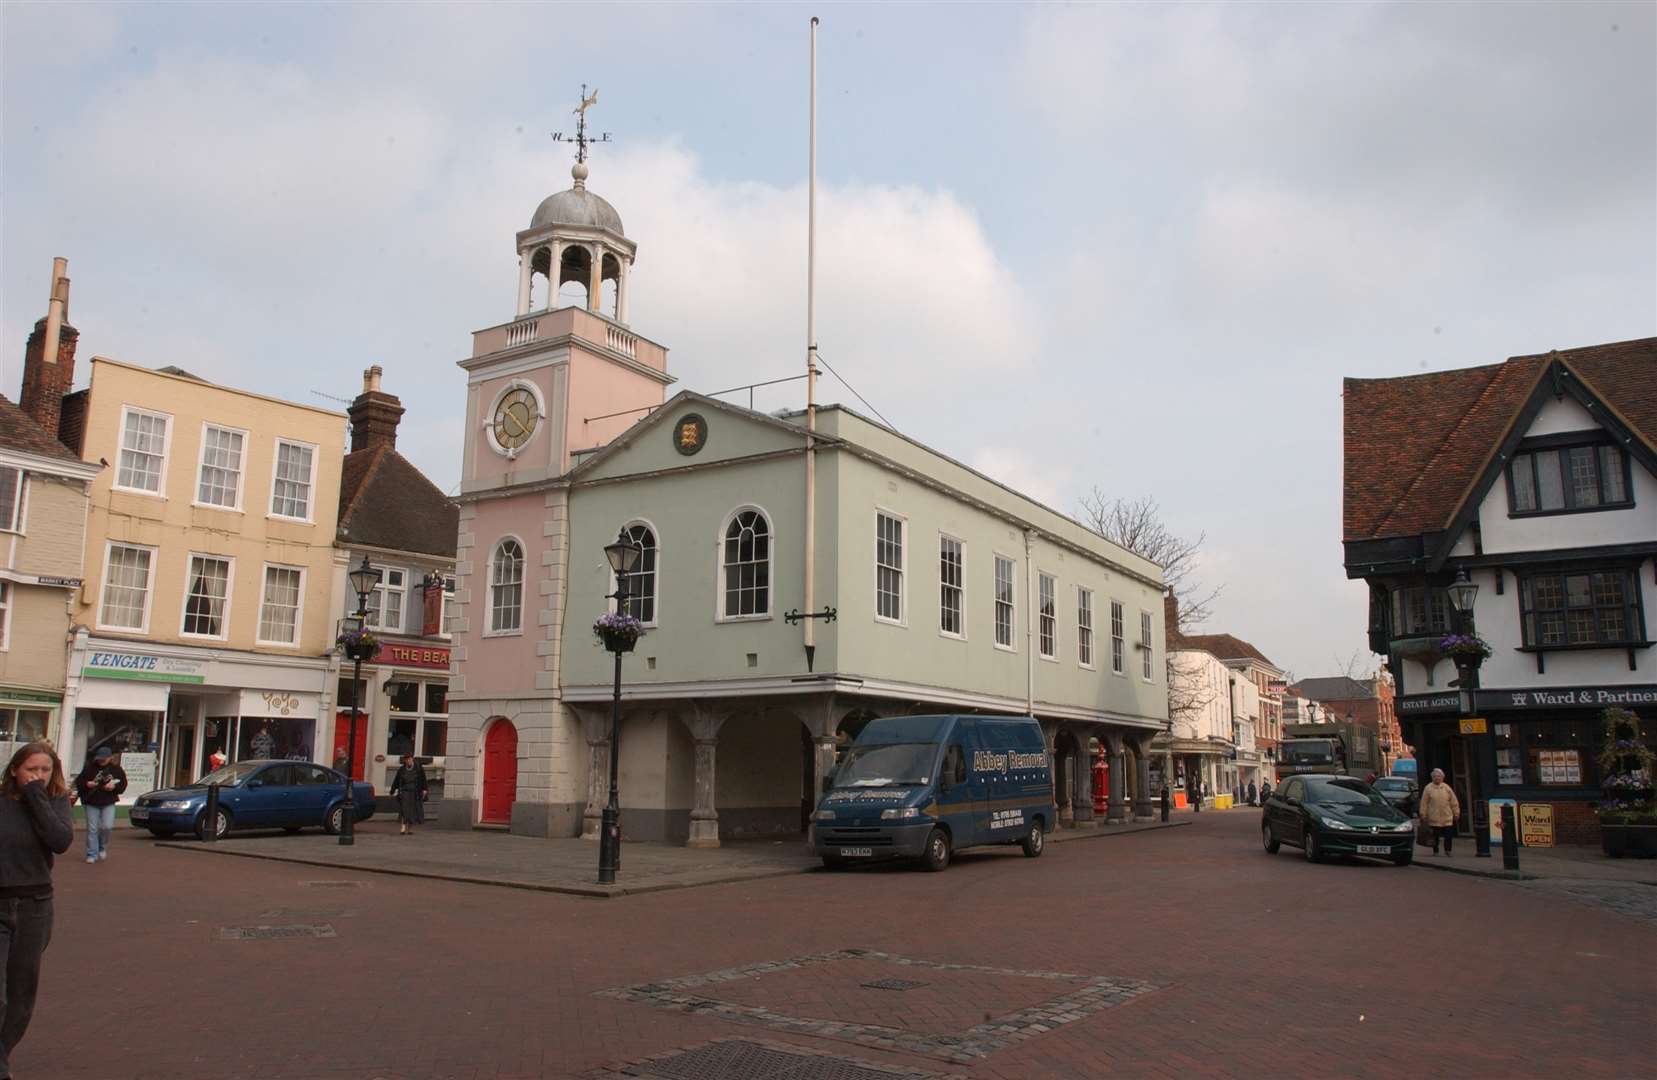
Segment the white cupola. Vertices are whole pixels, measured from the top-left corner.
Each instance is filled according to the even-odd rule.
[[[577,305],[621,323],[628,322],[627,286],[637,245],[625,236],[620,215],[608,201],[586,189],[589,167],[580,159],[572,167],[573,188],[550,195],[538,205],[528,228],[518,233],[519,277],[516,315]]]

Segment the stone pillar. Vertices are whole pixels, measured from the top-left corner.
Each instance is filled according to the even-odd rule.
[[[517,314],[520,317],[528,313],[530,301],[532,272],[531,268],[532,258],[532,253],[528,251],[520,252],[520,270],[518,287]]]
[[[1044,739],[1049,770],[1055,802],[1049,822],[1049,831],[1053,831],[1058,827],[1059,811],[1057,804],[1058,777],[1057,766],[1056,741],[1058,729],[1056,722],[1040,721]]]
[[[594,244],[590,249],[591,253],[589,284],[588,310],[595,313],[600,312],[600,305],[602,274],[603,248]]]
[[[619,269],[617,293],[617,306],[615,318],[617,322],[625,324],[627,320],[628,310],[628,288],[630,273],[630,265],[628,261],[618,257]]]
[[[1093,809],[1092,786],[1092,762],[1088,735],[1082,734],[1076,736],[1080,747],[1078,763],[1076,767],[1076,778],[1072,790],[1071,804],[1073,821],[1077,827],[1091,828],[1095,826]]]
[[[545,305],[545,310],[553,310],[557,305],[559,292],[561,285],[562,258],[565,245],[560,241],[554,240],[549,249],[549,290]]]
[[[1110,733],[1103,737],[1110,756],[1110,787],[1107,811],[1107,824],[1121,824],[1127,820],[1126,791],[1126,767],[1124,739],[1120,734]]]
[[[583,811],[582,839],[596,841],[599,837],[602,812],[608,801],[609,739],[609,716],[595,711],[584,710],[582,721],[583,733],[589,749],[589,775],[586,804]]]
[[[1156,819],[1153,809],[1149,780],[1150,776],[1149,763],[1150,737],[1134,741],[1134,745],[1137,770],[1137,790],[1133,805],[1133,822],[1150,822]]]
[[[717,807],[715,803],[717,738],[719,730],[728,714],[712,714],[691,703],[689,714],[680,713],[695,742],[695,763],[693,798],[686,847],[705,849],[718,848],[720,844]]]

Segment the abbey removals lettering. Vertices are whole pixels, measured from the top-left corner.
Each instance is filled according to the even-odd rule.
[[[1005,775],[1008,771],[1044,768],[1046,762],[1045,755],[1040,753],[1027,754],[1014,751],[998,752],[979,750],[973,753],[973,770],[980,772],[999,772]]]

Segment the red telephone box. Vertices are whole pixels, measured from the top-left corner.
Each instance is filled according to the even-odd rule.
[[[351,762],[352,779],[360,780],[364,779],[364,764],[368,734],[369,718],[365,713],[358,711],[355,742]],[[351,722],[351,711],[348,709],[337,712],[334,733],[333,753],[329,764],[337,763],[344,751],[348,740]]]
[[[1108,812],[1109,790],[1109,767],[1106,755],[1101,754],[1094,757],[1092,769],[1093,791],[1093,807],[1096,815],[1104,815]]]

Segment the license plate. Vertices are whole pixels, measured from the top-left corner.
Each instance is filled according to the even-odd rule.
[[[146,820],[150,813],[148,809],[142,808],[132,808],[129,813],[130,820],[137,821]]]
[[[1361,854],[1373,854],[1384,855],[1392,853],[1392,848],[1387,845],[1359,845],[1357,850]]]
[[[839,849],[839,854],[843,857],[872,857],[872,847],[843,847]]]

